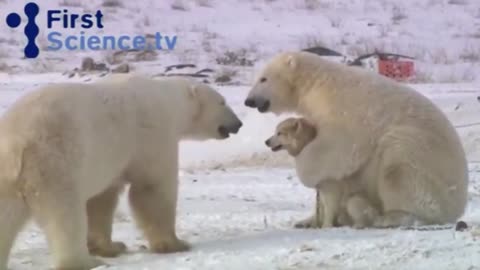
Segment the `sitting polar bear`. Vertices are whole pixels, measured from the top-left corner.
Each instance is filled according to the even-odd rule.
[[[275,131],[275,134],[266,140],[266,145],[274,151],[286,150],[295,160],[297,174],[301,182],[306,186],[312,188],[316,188],[317,192],[316,211],[314,216],[315,220],[308,219],[296,223],[295,227],[300,228],[320,227],[325,228],[348,225],[358,229],[370,226],[374,219],[378,214],[378,210],[374,208],[364,195],[360,182],[353,179],[324,179],[324,181],[318,181],[317,176],[322,173],[318,171],[317,156],[322,154],[322,149],[317,149],[317,145],[321,147],[323,143],[317,143],[322,141],[322,131],[316,129],[314,125],[310,123],[304,118],[287,118],[278,124]]]
[[[46,86],[21,98],[0,119],[0,269],[6,270],[9,253],[16,236],[31,215],[45,232],[55,269],[81,270],[93,268],[103,263],[88,253],[113,256],[125,250],[124,244],[111,241],[112,219],[119,191],[124,182],[130,184],[129,201],[138,225],[142,230],[152,251],[161,253],[187,250],[189,245],[176,237],[175,223],[178,180],[178,142],[183,139],[203,140],[208,139],[224,139],[239,130],[242,124],[221,95],[206,85],[184,79],[153,80],[137,76],[120,76],[89,84],[66,83]]]
[[[458,135],[446,116],[427,98],[404,85],[382,76],[356,67],[351,67],[329,61],[308,52],[286,52],[274,57],[261,74],[245,101],[246,106],[256,108],[261,112],[272,112],[276,114],[291,112],[301,114],[322,130],[322,140],[316,148],[320,149],[317,157],[318,181],[354,178],[366,189],[368,198],[382,214],[374,221],[373,227],[384,227],[412,226],[416,224],[442,224],[455,222],[464,212],[467,201],[468,177],[466,157]]]

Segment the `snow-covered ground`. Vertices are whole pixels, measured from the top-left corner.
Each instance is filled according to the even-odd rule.
[[[417,60],[418,80],[422,81],[449,82],[480,81],[480,1],[476,0],[300,0],[141,0],[134,1],[119,0],[50,0],[38,2],[42,10],[51,9],[67,9],[69,13],[94,13],[100,9],[104,14],[104,29],[65,29],[58,27],[51,29],[65,34],[79,34],[81,30],[87,35],[145,35],[159,32],[165,35],[178,35],[177,47],[171,52],[162,52],[156,57],[129,61],[132,67],[145,72],[160,73],[167,65],[192,63],[204,67],[213,68],[219,72],[241,72],[249,66],[217,66],[216,60],[229,51],[249,62],[258,63],[282,50],[296,50],[316,45],[322,45],[354,57],[377,50],[414,56]],[[41,30],[37,41],[42,50],[39,59],[26,61],[21,58],[26,41],[22,31],[25,19],[20,28],[10,29],[4,23],[0,23],[0,71],[20,73],[27,72],[63,72],[80,66],[81,57],[92,56],[97,62],[111,58],[113,51],[46,52],[45,48],[52,44],[47,41],[46,15],[36,18]],[[10,12],[21,12],[27,0],[0,0],[0,19]]]
[[[416,56],[417,82],[431,83],[411,85],[442,108],[457,128],[467,153],[471,172],[470,200],[464,219],[469,225],[480,226],[480,102],[476,99],[480,94],[480,0],[161,0],[58,0],[36,1],[42,9],[68,9],[70,13],[93,13],[98,9],[103,10],[105,28],[101,30],[88,30],[86,34],[131,35],[163,34],[179,36],[176,50],[144,58],[112,59],[113,51],[47,52],[45,15],[37,18],[41,31],[37,40],[42,50],[39,58],[32,60],[21,59],[26,41],[22,29],[27,19],[23,16],[21,28],[10,29],[2,22],[9,12],[21,13],[28,0],[0,0],[0,114],[20,96],[42,84],[64,81],[86,81],[96,79],[98,75],[76,76],[69,79],[58,74],[79,67],[82,58],[88,56],[113,67],[126,62],[137,72],[159,75],[170,64],[196,64],[199,68],[211,68],[215,70],[214,76],[229,75],[236,86],[216,86],[243,121],[244,126],[239,133],[225,141],[183,142],[181,146],[181,184],[178,211],[178,232],[181,237],[191,242],[194,248],[191,252],[167,255],[148,254],[143,248],[145,242],[134,225],[125,200],[121,202],[115,222],[114,238],[125,242],[130,247],[130,254],[109,261],[109,269],[236,270],[369,269],[480,269],[480,229],[460,233],[451,230],[427,231],[330,229],[326,230],[299,230],[291,228],[294,222],[309,215],[313,210],[313,192],[300,184],[291,165],[292,160],[284,153],[271,153],[264,145],[264,140],[271,135],[280,118],[250,110],[242,104],[256,71],[268,58],[281,51],[302,49],[311,46],[323,45],[352,57],[377,50]],[[43,233],[32,224],[20,236],[11,257],[10,268],[16,270],[35,270],[50,268],[48,251]],[[237,61],[223,62],[226,51],[237,57]],[[66,34],[78,34],[82,29],[69,30],[59,29]]]
[[[166,255],[149,254],[144,248],[145,242],[140,233],[135,227],[126,202],[122,201],[115,219],[114,238],[126,242],[130,249],[129,254],[113,259],[106,260],[110,265],[99,269],[180,269],[231,270],[302,269],[480,269],[480,244],[476,241],[480,234],[475,229],[464,232],[456,232],[450,229],[434,231],[378,230],[358,230],[343,228],[323,230],[300,230],[291,228],[294,222],[309,215],[313,211],[314,193],[300,184],[287,156],[270,153],[263,144],[281,118],[261,114],[242,105],[249,87],[217,87],[245,123],[240,133],[225,141],[185,142],[181,144],[181,184],[178,211],[178,232],[180,237],[191,242],[194,248],[189,252]],[[470,159],[471,181],[469,205],[463,220],[475,228],[480,221],[480,125],[475,125],[480,111],[480,104],[477,100],[480,90],[480,84],[443,84],[419,85],[414,88],[430,98],[443,109],[458,128]],[[12,254],[10,264],[11,269],[26,270],[46,269],[50,266],[47,247],[43,233],[33,223],[20,235]],[[42,84],[64,80],[56,74],[46,75],[0,76],[0,107],[4,110],[18,97]]]

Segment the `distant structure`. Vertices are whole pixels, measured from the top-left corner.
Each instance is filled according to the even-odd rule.
[[[318,46],[301,50],[316,54],[331,60],[349,65],[362,67],[396,80],[399,81],[407,81],[413,78],[415,74],[414,58],[408,56],[397,54],[381,52],[375,52],[359,56],[353,59],[340,53],[328,48]]]
[[[390,78],[394,79],[398,81],[406,81],[413,78],[415,74],[414,65],[414,58],[407,56],[398,54],[378,52],[373,52],[375,53],[366,54],[358,57],[352,61],[346,64],[354,66],[359,66],[376,71],[378,73]]]

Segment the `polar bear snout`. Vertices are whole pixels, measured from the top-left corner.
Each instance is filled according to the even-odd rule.
[[[226,137],[225,138],[229,137],[230,132],[231,133],[234,134],[238,133],[243,124],[240,120],[238,120],[233,123],[228,125],[221,125],[218,127],[218,131],[222,137]]]
[[[245,100],[245,106],[253,108],[257,108],[259,112],[264,113],[262,112],[267,112],[270,107],[270,101],[262,97],[250,97]]]

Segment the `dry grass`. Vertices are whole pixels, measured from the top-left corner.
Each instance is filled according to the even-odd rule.
[[[210,53],[213,51],[212,41],[218,38],[219,37],[218,33],[212,32],[210,32],[206,27],[202,33],[202,39],[201,43],[202,47],[205,52]]]
[[[307,10],[312,11],[314,11],[320,9],[327,9],[331,7],[331,3],[329,1],[321,0],[305,0],[297,6],[298,8]]]
[[[102,5],[104,7],[114,8],[119,7],[123,7],[123,4],[121,0],[103,0]]]
[[[186,3],[182,0],[174,0],[170,6],[172,10],[184,11],[188,11],[189,9]]]
[[[228,50],[221,55],[216,57],[216,63],[220,65],[241,66],[253,66],[256,59],[254,59],[250,56],[254,51],[255,50],[242,48],[243,49],[233,50]]]
[[[471,47],[467,47],[460,53],[459,58],[463,61],[465,62],[476,63],[480,62],[480,47],[476,48]]]
[[[476,39],[480,39],[480,29],[478,30],[476,30],[478,31],[472,34],[468,35],[469,38]]]
[[[81,7],[83,5],[81,0],[64,0],[60,1],[59,5],[61,6],[70,7]]]
[[[339,16],[334,16],[330,15],[332,16],[328,16],[328,18],[330,22],[331,27],[334,28],[340,28],[343,22],[342,18]]]
[[[407,16],[404,10],[400,8],[395,6],[392,11],[392,15],[391,19],[394,24],[399,24],[401,21],[406,19],[407,17]]]
[[[468,1],[466,0],[449,0],[448,3],[448,4],[453,5],[468,5]]]
[[[211,0],[195,0],[196,5],[202,7],[209,7],[209,8],[213,7],[213,1]]]

